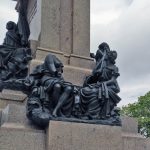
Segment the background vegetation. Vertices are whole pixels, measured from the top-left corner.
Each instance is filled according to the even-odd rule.
[[[140,96],[138,99],[138,101],[132,104],[128,104],[127,106],[122,107],[121,114],[124,115],[135,118],[138,120],[139,126],[139,133],[140,133],[146,137],[150,137],[150,92],[149,92],[143,96]]]

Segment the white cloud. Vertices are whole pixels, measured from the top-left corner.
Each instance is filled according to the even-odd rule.
[[[109,10],[114,10],[117,17],[112,17],[111,21],[107,22],[107,20],[100,20],[95,23],[91,18],[91,49],[93,52],[97,50],[97,46],[102,42],[105,41],[109,43],[111,48],[117,50],[118,56],[117,64],[119,67],[121,76],[119,78],[119,82],[121,89],[121,93],[122,101],[119,105],[127,104],[127,103],[136,101],[140,95],[142,95],[149,91],[150,91],[150,49],[149,51],[150,45],[149,41],[150,37],[150,28],[149,30],[150,22],[149,18],[150,14],[150,0],[136,0],[132,1],[128,0],[118,0],[112,1],[106,0],[107,1],[101,0],[95,0],[95,4],[98,9],[102,3],[105,8],[101,9],[101,14],[105,14],[105,12],[109,12]],[[94,9],[91,16],[96,16],[96,12]],[[101,21],[105,21],[105,23],[101,23]],[[109,1],[109,5],[108,2]]]
[[[110,10],[108,11],[107,11],[95,14],[91,14],[91,21],[94,25],[101,24],[106,25],[119,18],[119,17],[121,13],[120,11]]]

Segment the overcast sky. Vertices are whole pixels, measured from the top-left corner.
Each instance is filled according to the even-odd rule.
[[[99,44],[104,41],[108,43],[112,49],[117,51],[118,53],[117,65],[119,68],[121,76],[118,79],[121,90],[120,95],[122,99],[120,106],[125,104],[132,103],[137,100],[139,96],[143,95],[150,90],[150,29],[150,0],[91,0],[91,51],[94,52],[96,51]],[[0,0],[0,43],[2,43],[6,32],[5,27],[6,22],[10,20],[17,21],[17,14],[14,9],[16,3],[9,0]]]
[[[117,51],[118,53],[117,65],[119,68],[121,76],[119,78],[119,83],[121,90],[120,96],[122,97],[122,101],[120,105],[124,104],[131,103],[137,100],[139,96],[143,95],[150,90],[150,0],[92,0],[91,3],[91,52],[97,50],[97,45],[102,42],[105,41],[109,43],[111,48]]]

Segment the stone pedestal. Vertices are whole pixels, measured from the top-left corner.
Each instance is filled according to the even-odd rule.
[[[22,93],[23,92],[18,91],[8,90],[2,90],[4,91],[0,93],[0,108],[4,108],[9,104],[23,104],[25,101],[27,97],[27,95]]]
[[[50,121],[48,132],[48,150],[121,150],[122,145],[121,142],[121,127],[117,127],[98,125],[84,124],[78,123],[60,122],[54,121]]]
[[[122,131],[125,132],[129,133],[133,133],[137,134],[138,132],[138,121],[135,119],[130,117],[124,116],[125,117],[121,117],[122,123]]]
[[[79,55],[71,54],[63,53],[63,52],[50,49],[49,49],[38,47],[36,53],[36,59],[42,61],[44,60],[46,56],[50,53],[54,55],[60,59],[64,65],[68,65],[77,67],[89,69],[93,69],[93,68],[95,64],[94,59],[93,59],[89,57],[87,57],[83,55]]]
[[[4,110],[0,111],[0,150],[46,150],[46,135],[44,131],[44,130],[39,129],[31,124],[26,117],[26,111],[25,106],[22,106],[14,104],[9,104]]]
[[[108,126],[104,125],[100,125],[77,123],[64,122],[54,121],[50,121],[49,126],[47,130],[47,150],[149,150],[150,148],[150,139],[146,139],[141,135],[135,132],[135,128],[131,127],[131,124],[137,122],[130,118],[127,117],[123,118],[123,127]],[[125,120],[127,120],[129,127],[126,126],[126,124]]]
[[[14,104],[10,104],[4,110],[0,111],[0,126],[1,124],[0,131],[0,150],[27,150],[25,149],[34,150],[150,150],[150,139],[145,138],[136,132],[137,127],[137,123],[134,119],[127,117],[122,118],[123,127],[121,127],[102,125],[88,124],[71,122],[55,121],[50,121],[49,125],[45,135],[45,131],[38,128],[29,122],[26,116],[25,106],[16,105]],[[134,124],[134,126],[131,125]]]
[[[13,124],[4,124],[0,129],[0,150],[46,150],[45,145],[45,137],[46,137],[44,132],[43,131],[35,130],[28,130],[22,126],[21,125]]]

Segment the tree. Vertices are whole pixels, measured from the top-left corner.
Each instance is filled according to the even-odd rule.
[[[150,137],[150,92],[149,92],[143,96],[140,96],[138,99],[138,101],[132,104],[128,104],[127,106],[123,106],[121,110],[121,114],[124,115],[135,118],[138,120],[139,128],[139,133],[140,133],[146,137]]]

